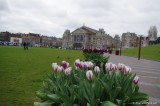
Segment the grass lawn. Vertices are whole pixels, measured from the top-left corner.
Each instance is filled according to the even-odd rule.
[[[155,46],[142,47],[141,50],[141,58],[149,59],[156,60],[160,60],[160,45],[153,45]],[[132,49],[122,50],[122,55],[124,55],[138,57],[138,48],[134,48]]]
[[[29,48],[29,50],[24,51],[22,47],[1,46],[0,47],[0,106],[32,106],[34,102],[38,100],[35,95],[35,91],[39,90],[41,88],[43,80],[47,78],[47,73],[51,73],[52,72],[52,68],[51,66],[52,62],[58,62],[59,65],[62,60],[65,60],[69,62],[69,63],[73,65],[74,60],[78,58],[83,59],[84,58],[82,52],[77,50],[62,50],[47,48]],[[59,56],[59,58],[56,57]]]

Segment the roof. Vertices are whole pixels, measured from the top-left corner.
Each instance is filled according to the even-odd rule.
[[[81,30],[82,32],[89,33],[96,34],[98,31],[89,27],[83,26],[79,28],[78,28],[71,33],[73,33],[77,31],[77,30]]]

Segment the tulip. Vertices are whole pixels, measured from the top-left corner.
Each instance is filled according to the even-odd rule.
[[[52,63],[52,67],[53,67],[58,64],[56,63]]]
[[[69,63],[65,61],[62,61],[61,67],[62,66],[65,70],[69,65]]]
[[[121,63],[118,63],[118,68],[120,71],[124,71],[124,69],[125,65]]]
[[[68,75],[67,76],[71,74],[72,69],[73,68],[70,67],[66,68],[64,72],[66,74],[64,75]]]
[[[80,60],[78,59],[76,59],[74,63],[75,68],[76,67],[79,67],[80,63]]]
[[[93,72],[90,70],[86,72],[86,78],[89,80],[93,80]]]
[[[57,63],[52,63],[52,67],[54,71],[57,71],[58,66]]]
[[[112,71],[113,67],[111,62],[107,63],[105,65],[106,70],[108,70]]]
[[[79,68],[82,69],[84,68],[84,62],[81,61],[79,64]]]
[[[110,71],[117,70],[118,69],[116,64],[111,64],[110,69]]]
[[[60,72],[64,72],[64,68],[61,66],[57,66],[57,70],[55,71]]]
[[[131,67],[127,66],[125,66],[124,69],[125,74],[130,74],[131,72]]]
[[[83,62],[83,67],[81,67],[85,70],[87,70],[89,66],[89,63],[87,62]]]
[[[89,62],[89,68],[93,68],[94,66],[95,65],[91,62]]]
[[[100,68],[97,66],[95,66],[94,69],[95,72],[98,73],[100,72]]]
[[[139,77],[137,76],[135,76],[133,80],[133,83],[136,85],[139,81]]]

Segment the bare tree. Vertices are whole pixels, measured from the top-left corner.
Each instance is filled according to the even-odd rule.
[[[157,38],[157,32],[158,34],[157,27],[155,26],[151,26],[148,32],[148,36],[150,40],[151,41],[155,41]]]

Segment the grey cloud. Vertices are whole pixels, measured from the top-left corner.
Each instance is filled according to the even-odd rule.
[[[3,0],[0,0],[0,11],[4,11],[8,10],[8,6],[7,1]]]
[[[118,0],[120,1],[114,0],[58,0],[0,0],[0,31],[6,31],[6,30],[14,32],[32,32],[50,35],[53,36],[61,37],[65,29],[69,29],[72,31],[84,24],[87,26],[97,29],[100,28],[104,28],[107,33],[111,35],[117,34],[121,35],[123,33],[127,31],[134,32],[140,34],[147,35],[148,30],[151,25],[156,25],[159,33],[160,25],[160,13],[159,15],[160,7],[159,8],[160,0]]]

